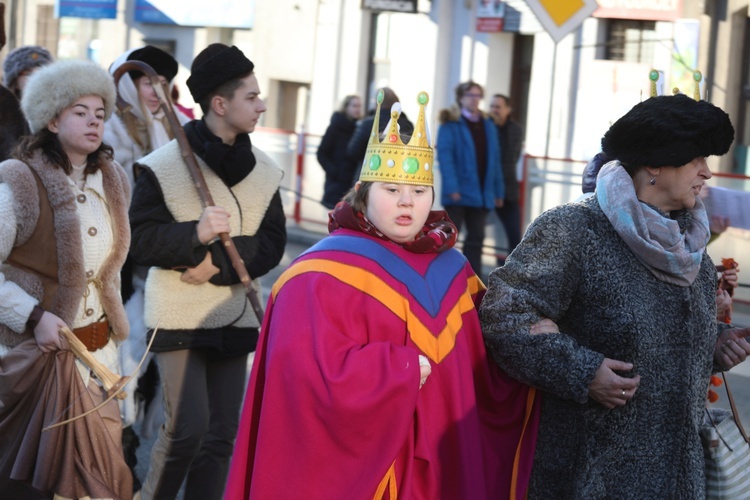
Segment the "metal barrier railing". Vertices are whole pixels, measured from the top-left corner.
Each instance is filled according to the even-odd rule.
[[[252,135],[253,143],[274,159],[285,172],[281,190],[287,217],[291,218],[299,227],[322,234],[326,233],[328,210],[319,203],[323,193],[324,173],[315,155],[322,136],[306,133],[303,129],[298,133],[286,130],[259,127]],[[526,228],[542,212],[561,204],[573,201],[581,196],[581,176],[587,162],[580,160],[537,156],[526,154],[522,159],[521,192],[520,203],[522,228]],[[717,263],[723,257],[735,256],[742,265],[741,259],[747,252],[750,241],[750,231],[731,229],[709,245],[709,253]],[[716,173],[708,184],[746,191],[750,190],[750,176],[728,173]],[[496,230],[489,233],[484,248],[485,256],[494,258],[507,256],[502,231]],[[750,282],[741,282],[735,302],[750,305]]]

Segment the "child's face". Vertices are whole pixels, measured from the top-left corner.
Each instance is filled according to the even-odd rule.
[[[422,229],[429,215],[433,201],[433,191],[431,187],[402,184],[378,182],[374,182],[369,190],[367,207],[365,214],[371,223],[387,237],[397,243],[406,243],[414,240],[417,235]]]
[[[105,108],[102,97],[95,95],[88,95],[80,98],[62,112],[48,124],[48,130],[56,134],[64,151],[75,166],[85,163],[87,156],[97,150],[102,142],[104,127]]]

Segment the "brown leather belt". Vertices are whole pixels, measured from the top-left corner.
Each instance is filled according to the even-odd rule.
[[[84,327],[73,329],[73,332],[76,336],[86,347],[90,351],[95,351],[105,346],[109,339],[109,324],[106,319],[102,321],[90,324]]]

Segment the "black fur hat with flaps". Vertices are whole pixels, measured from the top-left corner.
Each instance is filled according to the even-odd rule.
[[[644,166],[656,167],[669,166],[678,167],[689,163],[696,158],[726,154],[734,138],[734,130],[727,112],[704,100],[697,101],[683,94],[677,94],[670,96],[658,96],[650,98],[636,105],[626,114],[614,123],[602,138],[602,150],[609,158],[616,159],[629,168]]]

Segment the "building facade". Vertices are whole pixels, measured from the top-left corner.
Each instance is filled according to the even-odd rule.
[[[483,0],[217,0],[210,2],[194,0],[110,0],[116,13],[114,19],[55,18],[55,11],[65,0],[8,0],[6,12],[7,50],[26,44],[42,44],[60,58],[89,58],[106,67],[124,50],[150,42],[172,53],[181,64],[177,81],[183,105],[193,104],[184,84],[193,56],[209,43],[220,42],[237,45],[253,60],[268,108],[263,126],[322,134],[331,115],[346,94],[362,94],[371,109],[375,88],[386,85],[395,89],[409,110],[409,100],[423,89],[432,96],[427,119],[433,128],[438,110],[454,103],[453,89],[459,82],[472,79],[484,85],[487,94],[502,93],[512,97],[516,118],[526,126],[526,151],[534,155],[586,160],[598,152],[598,140],[611,123],[648,94],[648,73],[653,67],[663,72],[665,93],[675,86],[689,94],[692,70],[701,69],[706,81],[701,94],[728,111],[738,130],[734,151],[715,166],[726,171],[747,172],[750,140],[750,24],[747,0],[599,0],[600,8],[579,27],[556,44],[542,28],[524,0],[502,1],[502,31],[483,32],[478,29]],[[212,26],[196,26],[204,21]]]

